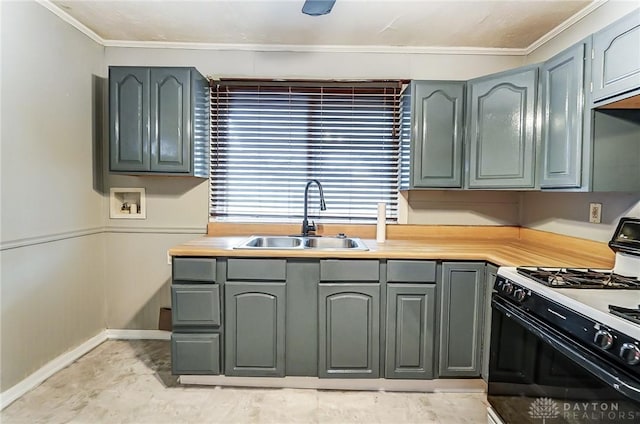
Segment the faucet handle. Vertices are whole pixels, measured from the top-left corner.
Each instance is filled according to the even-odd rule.
[[[312,219],[311,224],[309,224],[307,228],[308,228],[309,231],[316,231],[317,229],[317,228],[314,221]]]

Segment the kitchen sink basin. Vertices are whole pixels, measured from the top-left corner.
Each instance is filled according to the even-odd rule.
[[[292,236],[253,236],[234,247],[234,249],[264,250],[268,249],[283,250],[353,250],[366,251],[370,249],[358,238],[338,237],[314,237]]]
[[[251,238],[244,243],[247,248],[279,249],[285,249],[296,248],[301,247],[303,243],[302,239],[297,237],[275,236],[258,236]]]
[[[316,238],[307,238],[305,241],[305,247],[312,249],[356,249],[360,247],[359,243],[361,243],[359,240],[351,238],[318,237]]]

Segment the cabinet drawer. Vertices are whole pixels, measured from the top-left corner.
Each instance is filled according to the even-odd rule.
[[[259,280],[282,281],[286,280],[286,260],[282,259],[236,259],[230,258],[227,262],[227,276],[228,280]]]
[[[379,281],[379,262],[376,260],[320,260],[320,281]]]
[[[215,284],[210,284],[206,285],[202,284],[190,285],[172,285],[172,322],[174,327],[187,326],[220,326],[220,294],[219,285]]]
[[[432,283],[436,281],[436,261],[422,261],[400,260],[389,260],[387,263],[387,282],[404,282],[427,283]]]
[[[177,334],[173,333],[171,337],[172,361],[172,374],[207,374],[216,375],[220,374],[220,334]]]
[[[216,279],[216,258],[195,258],[175,257],[173,260],[173,268],[172,273],[174,281],[193,281],[214,282]]]

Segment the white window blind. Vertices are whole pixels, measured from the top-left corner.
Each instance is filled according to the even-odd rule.
[[[287,82],[221,81],[212,88],[212,113],[211,194],[210,213],[216,220],[233,221],[251,221],[259,219],[294,222],[302,218],[304,190],[307,180],[316,179],[322,183],[327,209],[319,214],[318,190],[314,185],[310,190],[310,216],[320,216],[322,222],[372,222],[376,219],[378,202],[386,202],[389,223],[397,220],[400,157],[399,151],[400,99],[401,84],[397,82]]]

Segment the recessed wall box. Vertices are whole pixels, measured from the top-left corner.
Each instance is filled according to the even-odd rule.
[[[110,188],[110,218],[115,219],[146,219],[146,211],[145,188]]]

